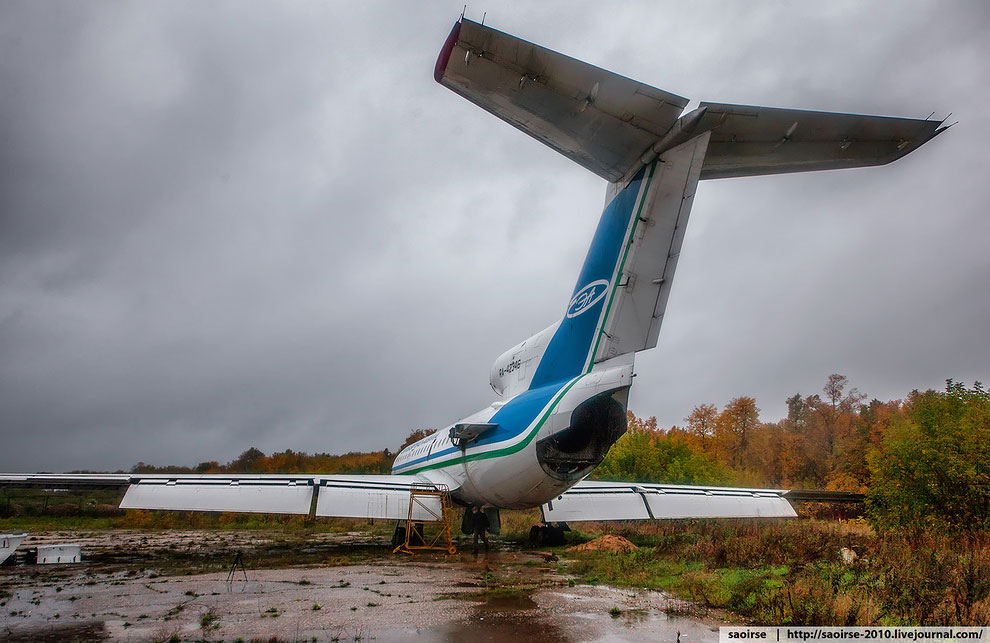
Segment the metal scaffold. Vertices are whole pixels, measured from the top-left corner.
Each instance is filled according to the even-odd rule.
[[[450,554],[456,553],[456,547],[453,542],[451,529],[453,510],[448,487],[444,485],[424,485],[414,485],[410,492],[408,513],[405,523],[404,538],[393,551],[412,554],[416,551],[446,551]],[[432,538],[426,538],[423,527],[427,524],[435,524],[440,526]]]

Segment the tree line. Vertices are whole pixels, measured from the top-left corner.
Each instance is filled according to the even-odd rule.
[[[720,409],[712,404],[697,405],[681,425],[661,430],[655,418],[642,419],[628,412],[628,432],[619,439],[595,473],[595,478],[689,484],[760,486],[850,491],[867,494],[867,510],[874,523],[881,527],[980,530],[990,527],[990,395],[978,381],[971,388],[948,379],[945,391],[913,391],[900,401],[868,400],[841,375],[830,375],[821,393],[808,396],[797,394],[787,399],[787,417],[775,422],[762,422],[755,398],[738,396]]]
[[[877,526],[969,530],[990,528],[990,395],[978,381],[969,387],[948,379],[944,391],[911,391],[903,400],[883,401],[868,398],[850,385],[845,375],[829,375],[821,393],[787,398],[787,416],[779,421],[762,421],[755,398],[743,396],[731,400],[721,408],[709,403],[697,405],[682,424],[663,429],[654,417],[640,418],[628,411],[628,430],[613,446],[594,474],[595,478],[646,482],[835,490],[867,493],[867,510]],[[137,464],[130,470],[135,473],[390,473],[395,454],[391,451],[310,454],[288,450],[267,455],[253,446],[228,463],[209,461],[190,467]],[[432,433],[428,429],[413,430],[397,451]]]

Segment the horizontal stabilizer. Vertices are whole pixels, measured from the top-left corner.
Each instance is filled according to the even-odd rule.
[[[438,82],[609,181],[618,181],[637,163],[641,154],[669,130],[687,103],[686,99],[462,18],[454,27],[437,60],[435,77]]]
[[[693,136],[713,132],[700,179],[735,177],[883,165],[906,155],[945,129],[938,121],[798,110],[702,102],[699,108],[680,117],[689,100],[462,18],[453,28],[436,62],[435,80],[612,183],[628,179],[644,165]]]
[[[710,518],[748,518],[795,517],[796,513],[785,498],[786,491],[629,483],[583,481],[543,507],[544,520],[551,522]]]
[[[712,131],[711,137],[700,179],[736,177],[882,165],[898,159],[919,147],[945,129],[939,121],[710,103],[701,103],[704,113],[693,131]]]

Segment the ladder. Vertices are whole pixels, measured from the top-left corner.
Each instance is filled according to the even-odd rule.
[[[416,551],[446,551],[450,554],[455,554],[457,550],[453,543],[451,526],[453,511],[448,486],[441,484],[414,484],[411,488],[404,540],[392,552],[412,554]],[[431,539],[426,539],[422,528],[422,524],[439,524],[439,529]],[[429,518],[423,519],[414,519],[414,510],[418,508],[425,512]],[[437,499],[440,505],[439,512],[436,508],[436,501],[430,502],[431,497]]]

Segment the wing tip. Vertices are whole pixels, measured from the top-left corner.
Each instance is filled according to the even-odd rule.
[[[436,82],[441,83],[453,49],[458,39],[462,23],[460,19],[454,24],[439,54],[435,65],[434,78]]]

